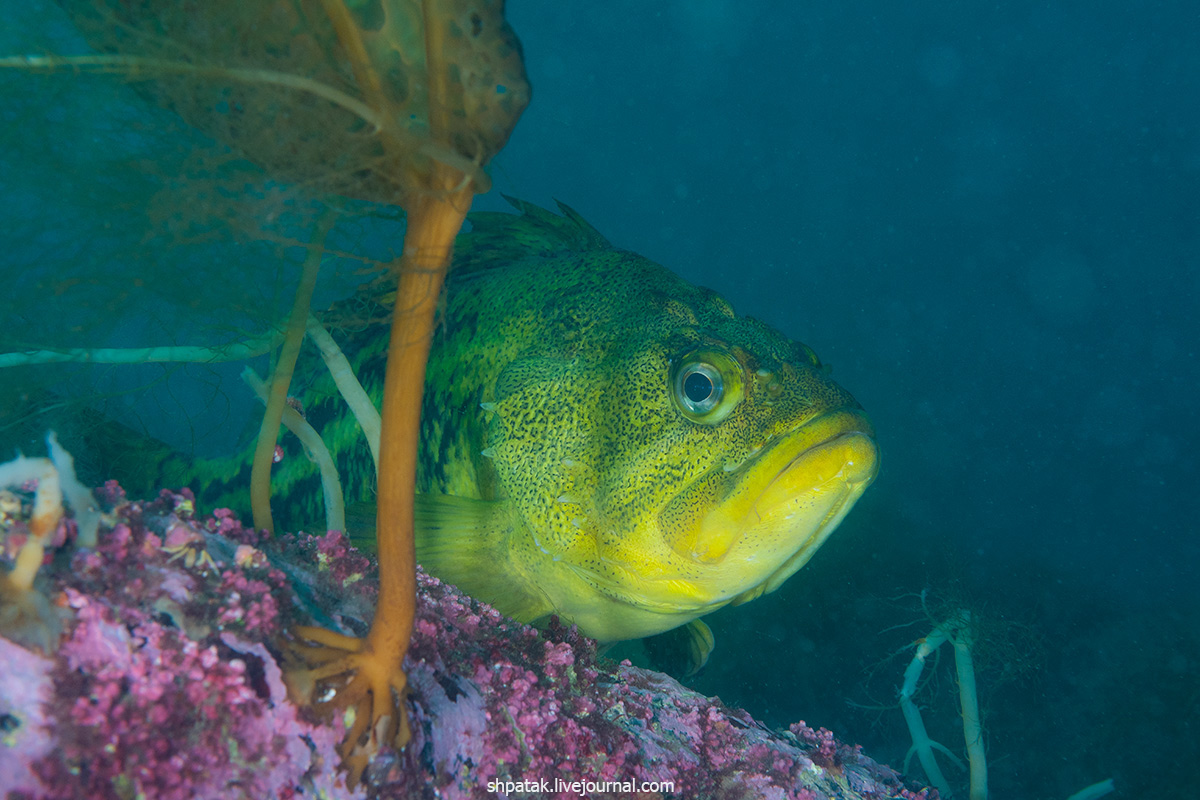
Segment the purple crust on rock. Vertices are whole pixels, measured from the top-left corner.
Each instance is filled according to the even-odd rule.
[[[494,798],[489,782],[520,781],[528,796],[578,797],[571,789],[555,790],[574,781],[617,782],[588,796],[723,798],[930,798],[933,792],[906,790],[896,773],[801,721],[785,732],[770,731],[745,713],[690,691],[666,675],[598,658],[594,642],[555,622],[543,631],[516,623],[423,572],[418,573],[418,617],[406,665],[414,739],[402,753],[384,750],[367,770],[367,785],[350,792],[341,780],[335,748],[344,733],[341,719],[329,722],[288,701],[280,669],[280,635],[294,624],[338,624],[346,633],[363,634],[376,592],[373,566],[339,533],[269,537],[243,526],[227,508],[197,520],[190,494],[165,491],[154,502],[130,503],[112,482],[97,493],[115,508],[96,549],[57,559],[44,568],[45,592],[69,614],[57,652],[47,659],[0,639],[5,675],[0,711],[15,720],[0,751],[0,784],[16,798],[391,797]]]

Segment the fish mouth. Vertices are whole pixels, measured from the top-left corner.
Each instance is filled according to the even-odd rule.
[[[675,542],[675,550],[693,561],[736,571],[741,588],[769,583],[768,592],[801,567],[830,534],[878,473],[879,459],[871,425],[861,411],[845,409],[823,414],[786,434],[726,475],[720,498],[685,540]]]
[[[780,565],[760,582],[733,600],[737,604],[775,590],[805,564],[827,540],[878,473],[878,451],[873,439],[863,432],[850,432],[835,437],[813,447],[796,457],[764,492],[754,508],[759,520],[744,530],[742,538],[727,559],[748,574],[760,559],[779,561],[780,555],[784,556]],[[740,549],[748,551],[750,555],[742,555],[738,565]]]
[[[810,447],[797,455],[784,467],[761,495],[755,507],[756,512],[761,516],[771,514],[793,502],[796,495],[831,483],[867,487],[879,471],[877,449],[873,439],[864,432],[854,431],[840,434]]]

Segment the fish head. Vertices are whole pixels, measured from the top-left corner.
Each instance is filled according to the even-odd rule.
[[[697,599],[704,604],[742,602],[774,590],[806,563],[831,534],[878,473],[879,458],[873,428],[857,402],[834,382],[815,358],[766,363],[742,347],[710,343],[681,357],[672,369],[671,396],[684,418],[693,423],[694,455],[689,476],[660,507],[653,525],[685,582],[694,585]]]
[[[777,588],[813,556],[876,476],[879,459],[872,426],[854,398],[834,381],[812,351],[755,319],[736,316],[725,301],[708,291],[689,287],[654,298],[650,309],[630,300],[606,318],[616,332],[597,343],[514,362],[500,381],[492,451],[502,495],[508,496],[528,533],[523,562],[559,613],[601,641],[634,638],[665,631],[730,603],[740,603]]]

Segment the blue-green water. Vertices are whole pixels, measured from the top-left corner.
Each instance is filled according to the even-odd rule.
[[[1197,532],[1200,244],[1200,17],[1193,3],[808,3],[707,0],[586,4],[512,1],[508,15],[524,44],[535,100],[491,171],[500,190],[538,203],[568,202],[616,243],[660,261],[813,347],[874,417],[883,454],[883,472],[836,536],[783,591],[712,619],[719,647],[696,686],[777,725],[804,718],[899,766],[909,743],[899,710],[859,707],[892,703],[908,656],[894,652],[929,631],[915,594],[969,606],[993,627],[980,648],[980,681],[994,797],[1058,798],[1113,775],[1121,797],[1181,796],[1200,748],[1200,606]],[[105,80],[0,74],[0,207],[0,261],[6,346],[158,343],[235,339],[287,298],[289,251],[218,241],[171,248],[144,208],[189,154],[191,135],[178,120]],[[243,426],[252,413],[232,368],[63,370],[104,393],[149,385],[149,399],[111,398],[108,406],[185,448]],[[0,53],[82,52],[56,8],[6,1]],[[962,750],[948,653],[923,697],[933,737]],[[37,283],[74,271],[95,283],[84,289]],[[331,297],[353,282],[349,259],[322,290]],[[116,302],[134,275],[150,276],[150,287]],[[248,276],[231,302],[227,263]],[[45,377],[12,371],[0,386]],[[352,245],[381,253],[387,245],[358,237]],[[476,207],[503,207],[495,192]]]

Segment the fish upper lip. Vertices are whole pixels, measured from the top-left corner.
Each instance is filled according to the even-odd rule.
[[[799,452],[779,471],[777,478],[785,474],[801,461],[809,457],[817,450],[846,437],[853,436],[864,436],[874,444],[874,437],[869,431],[855,430],[845,430],[823,440],[810,445]],[[873,474],[877,469],[877,458],[873,463]]]
[[[754,505],[754,512],[760,516],[771,513],[777,504],[768,500],[780,482],[788,480],[789,474],[804,462],[820,458],[821,451],[851,437],[860,437],[869,443],[869,451],[865,450],[863,463],[858,463],[857,459],[844,461],[838,471],[822,477],[818,472],[811,488],[815,489],[832,481],[839,480],[848,485],[869,485],[878,473],[878,452],[871,431],[860,426],[845,427],[840,425],[833,433],[809,444],[798,451],[777,471],[760,491]]]
[[[800,442],[802,446],[784,463],[777,468],[771,478],[756,494],[760,497],[768,491],[784,476],[800,462],[811,456],[817,451],[846,436],[858,435],[866,437],[874,446],[875,440],[873,428],[861,409],[844,407],[822,413],[797,425],[760,448],[759,452],[747,458],[734,469],[728,471],[732,489],[753,478],[759,467],[766,466],[761,462],[780,456],[780,451],[797,445],[797,441],[812,436],[812,441]],[[877,445],[870,473],[863,478],[869,484],[878,472]]]
[[[784,474],[813,451],[847,435],[864,435],[874,443],[875,437],[873,428],[861,410],[850,408],[842,408],[823,413],[800,424],[778,437],[737,467],[737,472],[748,473],[756,463],[774,453],[776,449],[783,447],[819,425],[837,425],[836,429],[823,438],[809,443],[797,452],[776,474],[776,479]]]

